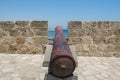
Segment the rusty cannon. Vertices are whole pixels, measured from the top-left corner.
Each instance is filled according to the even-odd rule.
[[[62,30],[62,27],[61,26],[57,26],[55,29],[56,33],[55,31],[55,37],[53,42],[53,46],[50,59],[49,68],[49,73],[50,73],[55,76],[58,77],[62,78],[72,76],[73,71],[75,70],[76,64],[70,49],[69,46],[69,45],[66,39]]]

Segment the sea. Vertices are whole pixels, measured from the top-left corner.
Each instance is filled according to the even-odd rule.
[[[53,40],[55,36],[55,31],[48,31],[48,38],[49,40]],[[68,30],[66,29],[64,29],[63,32],[66,38],[68,38]]]

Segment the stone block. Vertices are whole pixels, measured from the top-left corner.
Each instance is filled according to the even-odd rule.
[[[107,45],[105,44],[99,44],[101,45],[97,45],[97,50],[100,51],[106,51],[107,49]]]
[[[113,56],[116,57],[120,57],[120,51],[115,51],[117,52],[113,52]]]
[[[94,36],[93,39],[93,43],[98,44],[102,43],[104,39],[104,37],[102,36]]]
[[[40,53],[44,53],[43,52],[42,46],[38,46],[40,47],[34,47],[31,51],[30,53],[36,54]]]
[[[16,53],[21,54],[27,54],[28,53],[29,55],[30,50],[31,50],[28,45],[22,44],[20,45],[18,45]]]
[[[116,46],[113,44],[108,44],[107,47],[107,51],[114,51]]]
[[[103,29],[102,21],[98,21],[97,29],[98,28],[99,29]]]
[[[88,52],[89,50],[89,46],[91,45],[87,44],[82,44],[83,50],[83,52]]]
[[[9,50],[9,46],[6,44],[0,44],[0,52],[4,53],[8,51]]]
[[[81,43],[82,40],[78,37],[69,37],[69,42],[73,44]]]
[[[120,46],[120,37],[117,37],[117,35],[114,39],[114,44],[118,45],[119,44]]]
[[[112,22],[114,21],[111,22],[111,27],[112,29],[111,30],[113,31],[114,35],[119,36],[120,36],[120,22],[116,22],[118,21],[114,22],[116,21]]]
[[[101,34],[101,30],[93,27],[87,27],[89,28],[85,28],[85,35],[94,36],[102,35]]]
[[[17,44],[15,42],[14,44],[10,44],[9,47],[9,52],[11,53],[15,53],[17,50]]]
[[[103,30],[101,31],[103,36],[109,36],[113,35],[113,31],[111,30]]]
[[[70,21],[68,24],[68,29],[82,29],[82,22],[80,21]]]
[[[0,28],[2,28],[4,30],[9,30],[13,28],[14,26],[14,22],[12,21],[0,21]]]
[[[76,51],[79,52],[83,51],[82,45],[80,44],[76,44],[75,47]]]
[[[91,50],[89,51],[96,52],[97,50],[97,45],[93,44],[91,45],[90,45],[89,49]]]
[[[17,37],[19,34],[18,30],[11,30],[13,29],[9,30],[10,37],[11,36]]]
[[[48,40],[48,37],[46,36],[37,36],[39,37],[34,37],[33,40],[35,45],[37,46],[43,44],[47,44]]]
[[[41,29],[46,30],[48,29],[48,22],[46,21],[32,21],[30,27],[31,25],[31,28]]]
[[[90,56],[88,52],[77,52],[77,55],[80,56]]]
[[[28,21],[16,21],[15,24],[15,28],[20,29],[21,28],[25,28],[23,29],[27,28],[30,28],[30,22]]]
[[[115,37],[117,36],[113,35],[110,35],[112,36],[108,36],[104,37],[104,43],[109,44],[110,43],[114,43],[115,41]]]
[[[0,36],[1,38],[5,36],[7,36],[7,35],[6,31],[0,28]]]
[[[48,35],[48,31],[46,30],[36,29],[32,30],[34,31],[35,35],[40,36],[47,36]]]
[[[79,36],[84,36],[85,34],[85,29],[79,29],[78,31],[77,29],[78,35]]]
[[[103,55],[97,52],[91,52],[93,51],[89,52],[89,55],[95,57],[102,57]]]
[[[69,29],[68,34],[69,38],[70,37],[78,36],[77,32],[79,32],[74,29]]]
[[[87,52],[83,52],[82,51],[81,56],[89,56],[91,55]]]
[[[110,52],[108,51],[104,53],[104,56],[107,57],[112,57],[114,52]]]
[[[114,35],[119,36],[120,38],[120,28],[114,31]]]
[[[102,21],[103,29],[107,29],[107,30],[111,29],[111,26],[109,21],[103,21],[103,23]]]
[[[25,42],[25,38],[23,37],[18,37],[16,38],[16,42],[19,46],[19,44],[24,44]]]
[[[26,37],[33,37],[34,35],[34,30],[33,32],[32,28],[16,28],[18,29],[13,29],[9,30],[9,32],[10,36],[14,36],[15,37],[19,36]]]
[[[120,45],[115,45],[115,51],[120,51]]]
[[[26,31],[26,37],[34,37],[35,34],[33,29],[31,28],[27,28]]]
[[[93,44],[93,40],[92,40],[91,36],[82,36],[81,39],[82,39],[82,43],[87,44]]]
[[[93,21],[91,22],[83,22],[83,27],[84,29],[89,28],[96,28],[97,26],[97,22]]]
[[[120,22],[118,21],[111,21],[111,26],[112,30],[116,30],[120,29]]]

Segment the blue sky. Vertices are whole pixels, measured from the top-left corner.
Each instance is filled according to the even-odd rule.
[[[116,21],[120,21],[120,0],[0,0],[0,19],[1,21],[12,20],[48,20],[49,28],[49,30],[54,29],[54,27],[58,25],[62,25],[64,27],[62,28],[67,28],[67,25],[68,21],[74,20],[85,21],[93,21],[98,20],[96,21],[102,20],[104,21],[109,20]]]

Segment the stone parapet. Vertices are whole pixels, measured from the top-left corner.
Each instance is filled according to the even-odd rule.
[[[87,56],[108,56],[106,57],[113,56],[120,57],[120,22],[118,21],[70,21],[68,24],[68,38],[70,43],[75,45],[78,55]]]
[[[47,44],[48,40],[48,21],[0,21],[0,52],[3,53],[12,53],[25,54],[30,53],[28,54],[35,53],[33,54],[39,53],[43,53],[45,50],[45,45]]]

